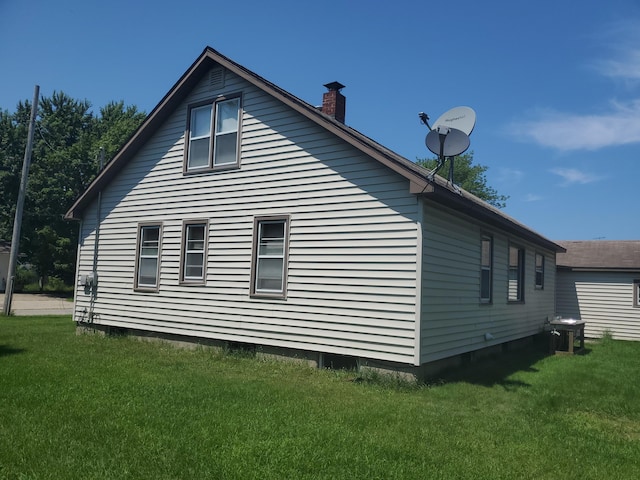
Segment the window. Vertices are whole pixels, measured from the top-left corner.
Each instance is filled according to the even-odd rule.
[[[634,296],[634,307],[640,307],[640,279],[637,279],[633,281]]]
[[[493,258],[493,241],[492,237],[483,235],[481,239],[481,265],[480,288],[480,299],[481,303],[491,303],[492,299],[492,280]]]
[[[183,231],[183,243],[181,262],[181,281],[189,283],[204,283],[205,279],[207,223],[203,221],[192,221],[184,224]]]
[[[520,302],[524,301],[524,261],[525,253],[524,249],[514,246],[509,246],[509,261],[508,284],[508,301]]]
[[[535,259],[535,289],[543,289],[544,287],[545,260],[545,256],[536,252]]]
[[[254,225],[254,239],[251,286],[251,294],[257,296],[268,296],[282,298],[286,296],[288,244],[288,217],[262,217],[256,219]]]
[[[161,225],[140,225],[138,233],[138,242],[136,260],[136,267],[135,288],[145,290],[158,290],[159,265]]]
[[[187,129],[188,143],[186,154],[186,171],[191,172],[222,168],[236,167],[239,162],[239,141],[241,96],[230,97],[221,97],[215,101],[190,107],[188,115],[188,125]]]

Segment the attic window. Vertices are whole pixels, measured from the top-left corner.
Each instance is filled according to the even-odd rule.
[[[197,104],[189,107],[186,133],[185,166],[184,170],[189,173],[215,169],[237,168],[239,164],[239,150],[241,119],[241,96],[222,96],[213,101]]]

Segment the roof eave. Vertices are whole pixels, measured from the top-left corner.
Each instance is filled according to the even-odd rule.
[[[562,246],[550,240],[527,227],[511,219],[496,209],[482,203],[482,201],[476,198],[466,198],[472,196],[468,192],[462,191],[459,193],[449,188],[434,181],[421,193],[424,197],[446,206],[524,239],[557,253],[562,253],[566,251]]]

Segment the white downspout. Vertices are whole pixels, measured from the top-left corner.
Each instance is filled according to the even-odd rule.
[[[414,365],[418,367],[421,363],[421,335],[422,331],[421,327],[422,309],[422,277],[423,255],[423,231],[424,209],[424,202],[418,195],[416,198],[418,203],[416,227],[416,274],[415,315],[414,350]]]

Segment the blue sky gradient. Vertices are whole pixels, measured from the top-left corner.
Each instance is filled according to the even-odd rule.
[[[111,100],[123,100],[149,113],[207,45],[310,103],[320,104],[325,82],[338,81],[346,85],[347,109],[346,123],[410,160],[432,156],[423,143],[427,130],[416,115],[422,110],[434,119],[452,107],[465,104],[477,112],[477,124],[470,140],[475,162],[488,166],[488,183],[509,198],[505,212],[553,240],[640,239],[640,223],[634,209],[640,175],[640,5],[636,0],[582,1],[474,1],[440,2],[418,1],[253,1],[234,2],[204,1],[156,2],[71,0],[45,1],[0,0],[0,108],[13,112],[19,100],[31,100],[35,83],[41,86],[41,95],[49,96],[55,90],[92,103],[96,112]]]

